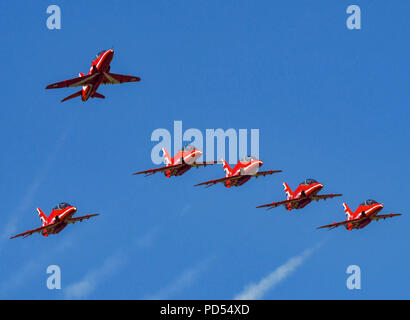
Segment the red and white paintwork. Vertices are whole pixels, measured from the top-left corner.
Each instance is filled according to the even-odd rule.
[[[400,216],[402,214],[394,214],[392,213],[384,215],[377,214],[382,210],[384,206],[376,201],[372,200],[367,200],[358,206],[355,212],[353,213],[346,203],[343,203],[344,210],[347,217],[346,221],[331,224],[318,227],[318,229],[324,228],[333,229],[339,226],[345,226],[346,229],[350,231],[353,229],[361,229],[368,225],[371,221],[377,221],[381,219],[391,218],[396,216]]]
[[[149,176],[158,172],[163,172],[166,177],[169,178],[172,176],[180,176],[182,175],[193,167],[197,168],[203,166],[212,165],[218,163],[213,161],[207,162],[196,162],[202,156],[203,152],[200,150],[192,146],[188,146],[182,149],[184,150],[179,150],[176,155],[172,159],[171,157],[166,149],[162,148],[165,166],[160,168],[155,169],[151,169],[139,172],[133,173],[134,175],[143,174]]]
[[[283,201],[277,202],[273,202],[268,204],[257,206],[257,208],[264,208],[271,209],[283,205],[289,212],[293,209],[299,209],[303,208],[311,202],[311,201],[316,200],[316,201],[341,196],[342,194],[317,195],[319,191],[323,189],[323,184],[320,183],[313,179],[307,179],[300,184],[293,192],[286,182],[283,183],[285,194],[286,192],[287,199]]]
[[[81,96],[82,101],[86,101],[90,98],[99,98],[103,99],[106,97],[96,91],[101,84],[115,84],[127,82],[135,82],[140,81],[139,77],[109,73],[110,69],[110,64],[114,55],[114,51],[110,49],[102,51],[98,54],[96,59],[92,61],[91,66],[87,75],[80,73],[78,78],[71,79],[48,85],[45,89],[52,89],[68,87],[82,87],[81,90],[63,99],[61,102],[80,96]]]
[[[263,161],[259,160],[254,157],[248,157],[244,160],[240,160],[232,169],[229,165],[223,158],[221,161],[223,164],[223,168],[226,174],[225,178],[216,179],[197,184],[195,186],[207,185],[209,187],[218,183],[224,183],[225,187],[229,188],[233,186],[240,186],[247,182],[250,178],[255,177],[270,175],[274,173],[282,172],[282,170],[259,171],[259,168],[263,165]]]
[[[35,233],[40,233],[46,237],[51,234],[56,234],[62,231],[68,224],[72,224],[76,222],[91,218],[91,217],[98,216],[98,214],[87,215],[85,216],[73,218],[73,216],[77,211],[77,207],[73,206],[66,203],[62,203],[55,207],[52,211],[49,216],[45,215],[43,211],[39,208],[37,208],[37,211],[42,224],[40,228],[35,229],[24,232],[11,237],[10,239],[22,236],[25,238]]]

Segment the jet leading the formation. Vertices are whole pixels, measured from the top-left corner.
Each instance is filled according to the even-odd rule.
[[[37,208],[38,214],[40,219],[42,223],[41,227],[21,233],[11,237],[10,239],[22,236],[25,238],[35,233],[40,233],[46,237],[51,234],[56,234],[60,232],[69,224],[73,224],[80,221],[99,215],[100,214],[94,214],[73,218],[73,216],[76,212],[77,208],[67,203],[61,203],[54,208],[48,217],[46,216],[40,208]]]
[[[285,181],[283,184],[284,188],[287,198],[288,199],[283,201],[277,202],[273,202],[268,204],[257,206],[257,208],[267,208],[268,210],[282,205],[288,210],[304,208],[307,205],[313,200],[319,200],[331,198],[340,196],[343,194],[337,194],[317,195],[318,192],[323,188],[323,184],[320,183],[313,179],[306,179],[301,183],[293,193]]]
[[[223,164],[223,169],[225,170],[226,174],[225,178],[216,179],[197,184],[195,186],[207,185],[209,187],[218,183],[224,183],[225,187],[229,188],[232,186],[240,186],[247,182],[250,178],[255,177],[270,175],[275,173],[282,172],[282,170],[259,171],[259,168],[263,165],[262,161],[251,156],[249,156],[244,159],[239,161],[232,169],[227,162],[223,159],[221,160]]]
[[[78,78],[71,79],[48,85],[45,89],[53,89],[69,87],[82,87],[81,90],[63,99],[61,102],[80,96],[81,96],[82,101],[86,101],[90,98],[99,98],[103,99],[106,97],[96,91],[101,84],[118,84],[126,82],[136,82],[141,81],[139,77],[109,73],[110,69],[110,64],[114,55],[114,51],[110,49],[108,50],[104,50],[98,53],[95,60],[92,63],[89,71],[87,75],[80,73]]]
[[[162,148],[165,166],[160,168],[155,169],[151,169],[144,171],[133,173],[135,175],[141,174],[145,174],[145,176],[149,176],[154,174],[158,172],[163,172],[166,177],[169,178],[172,176],[180,176],[182,175],[193,167],[198,168],[202,166],[213,165],[219,162],[214,161],[206,162],[195,162],[202,156],[202,151],[198,149],[191,145],[182,147],[184,148],[178,151],[174,158],[171,158],[169,154],[165,148]]]
[[[346,229],[350,231],[353,229],[361,229],[368,225],[372,221],[377,221],[381,219],[391,218],[396,216],[400,216],[402,214],[393,214],[393,213],[382,215],[377,214],[384,208],[383,204],[377,202],[377,201],[369,199],[360,204],[354,213],[351,210],[346,203],[343,203],[345,214],[346,212],[347,220],[345,221],[331,224],[318,227],[317,229],[326,228],[330,230],[340,226],[345,226]]]

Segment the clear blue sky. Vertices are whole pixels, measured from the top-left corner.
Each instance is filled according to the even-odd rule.
[[[252,283],[257,283],[290,259],[315,246],[321,244],[295,271],[263,295],[263,299],[408,299],[410,258],[408,253],[410,213],[408,209],[410,93],[409,89],[410,45],[408,40],[410,3],[403,1],[354,1],[362,10],[362,30],[353,32],[346,28],[346,8],[352,1],[117,1],[34,1],[2,2],[0,24],[2,75],[1,80],[1,184],[0,298],[37,299],[85,298],[92,299],[232,299]],[[252,181],[239,188],[227,189],[220,185],[209,189],[193,188],[195,183],[223,176],[220,165],[191,171],[179,178],[131,176],[132,172],[153,167],[150,157],[152,131],[158,128],[172,129],[174,120],[182,120],[184,129],[260,128],[260,156],[266,169],[282,169],[283,173]],[[87,72],[96,53],[111,46],[115,51],[111,72],[141,76],[142,82],[99,88],[106,100],[93,99],[84,103],[79,99],[59,102],[77,89],[44,90],[47,84],[78,76],[79,72]],[[77,205],[79,215],[98,212],[102,215],[93,220],[70,226],[57,236],[8,240],[9,235],[40,226],[35,207],[48,212],[62,200]],[[255,209],[255,205],[284,199],[282,182],[287,181],[292,188],[308,176],[325,184],[323,192],[344,193],[343,197],[312,204],[302,210],[288,214],[282,207],[268,212]],[[316,230],[317,226],[345,219],[342,201],[354,208],[369,197],[385,204],[384,213],[401,212],[402,217],[373,223],[363,230],[350,232],[342,228],[330,231]],[[51,291],[46,288],[46,267],[53,264],[61,266],[63,290]],[[362,273],[362,290],[351,291],[346,288],[346,267],[352,264],[360,266]],[[62,12],[62,30],[46,29],[46,7],[51,4],[59,5]]]

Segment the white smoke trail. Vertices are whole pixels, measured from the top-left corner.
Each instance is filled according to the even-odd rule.
[[[243,291],[234,298],[236,300],[253,300],[260,299],[270,290],[274,289],[279,283],[287,278],[291,274],[311,255],[313,251],[317,249],[320,245],[308,249],[303,252],[299,255],[291,258],[284,264],[280,266],[272,272],[257,283],[253,283],[245,287]]]

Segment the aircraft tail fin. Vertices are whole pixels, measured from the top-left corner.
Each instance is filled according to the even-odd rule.
[[[37,211],[40,219],[42,223],[42,227],[43,226],[47,223],[47,217],[44,213],[40,208],[37,208]]]
[[[227,177],[231,174],[232,170],[232,169],[227,162],[223,159],[221,159],[221,161],[223,164],[223,168],[226,174],[226,178]]]
[[[163,155],[164,159],[164,163],[167,165],[171,165],[172,163],[172,159],[171,157],[165,148],[162,148]]]
[[[96,91],[92,97],[95,98],[105,99],[105,96],[97,92]]]
[[[353,219],[353,214],[351,210],[346,203],[343,203],[344,210],[346,214],[347,218],[347,220],[349,220]]]
[[[286,194],[288,200],[289,199],[290,199],[293,194],[292,190],[291,189],[286,182],[283,182],[284,190]]]
[[[76,97],[81,96],[82,92],[82,90],[79,91],[67,97],[60,101],[63,102]]]

